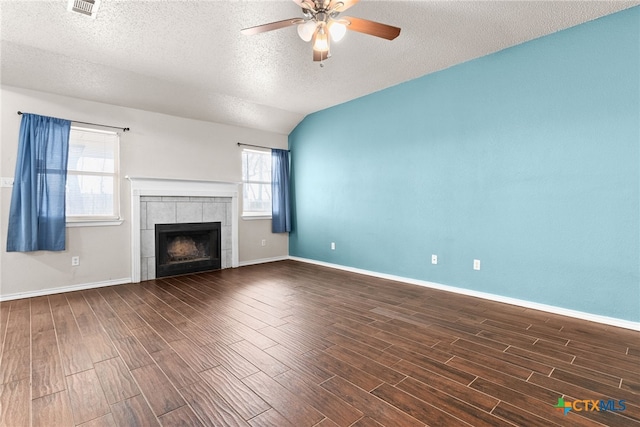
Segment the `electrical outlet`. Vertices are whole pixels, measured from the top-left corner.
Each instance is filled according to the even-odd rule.
[[[335,242],[331,242],[331,246],[330,244],[331,250],[335,250],[336,249],[336,245]]]
[[[1,177],[0,180],[0,187],[12,187],[14,182],[14,178],[10,177]]]
[[[431,258],[431,263],[434,264],[434,265],[438,263],[438,259],[437,255],[433,254]]]
[[[480,260],[476,259],[474,259],[473,264],[473,269],[476,270],[480,270],[481,266],[481,264]]]
[[[79,256],[73,256],[71,261],[71,265],[74,266],[79,266],[80,262],[80,260]]]
[[[266,246],[266,239],[262,239],[261,242],[261,246]]]

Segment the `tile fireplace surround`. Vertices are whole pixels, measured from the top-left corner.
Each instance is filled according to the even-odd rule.
[[[220,221],[222,226],[222,268],[238,267],[238,184],[226,182],[185,180],[150,178],[127,177],[131,185],[131,248],[132,282],[136,283],[141,281],[155,278],[155,249],[153,232],[155,223],[167,223]]]

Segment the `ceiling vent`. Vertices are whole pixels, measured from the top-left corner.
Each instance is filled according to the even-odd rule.
[[[80,13],[95,19],[97,14],[98,9],[100,5],[100,0],[68,0],[68,5],[67,9],[70,11]]]

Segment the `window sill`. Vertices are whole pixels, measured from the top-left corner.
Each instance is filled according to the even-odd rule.
[[[272,219],[272,215],[262,214],[243,214],[242,217],[243,220],[268,220]]]
[[[114,220],[82,220],[66,222],[66,228],[83,227],[93,227],[114,226],[118,226],[123,223],[123,219],[118,219]]]

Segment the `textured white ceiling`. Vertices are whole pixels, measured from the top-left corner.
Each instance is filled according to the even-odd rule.
[[[639,4],[640,1],[391,1],[362,0],[345,14],[402,27],[401,35],[392,42],[351,31],[341,42],[332,44],[332,56],[322,67],[312,61],[311,45],[300,40],[294,27],[251,36],[240,35],[241,28],[301,16],[301,9],[291,0],[221,1],[131,1],[103,0],[96,20],[66,10],[67,1],[0,0],[1,36],[1,80],[3,84],[196,119],[242,126],[287,134],[308,114],[463,62]]]

